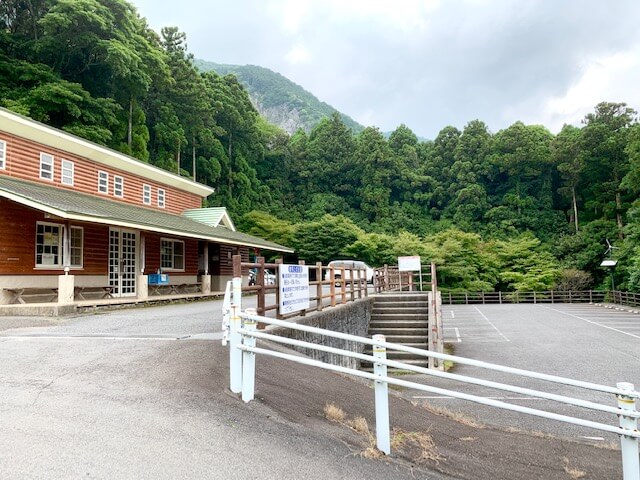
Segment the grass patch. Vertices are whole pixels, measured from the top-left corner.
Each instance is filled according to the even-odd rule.
[[[391,449],[408,458],[417,463],[423,463],[429,461],[437,463],[444,459],[439,453],[431,436],[423,432],[408,432],[397,428],[392,430],[391,435]],[[362,457],[370,459],[376,459],[384,457],[384,453],[377,448],[376,443],[376,437],[369,428],[367,420],[363,417],[357,417],[350,420],[346,413],[339,407],[333,404],[327,404],[324,408],[324,415],[330,421],[338,423],[350,429],[364,437],[366,446],[360,453]]]
[[[580,479],[586,476],[586,472],[570,465],[570,460],[566,457],[564,457],[563,460],[565,465],[564,466],[564,471],[569,475],[571,479],[576,480]]]
[[[444,408],[434,406],[426,402],[421,406],[429,412],[436,415],[448,418],[460,424],[474,428],[481,429],[485,428],[485,425],[473,418],[460,412],[454,412]]]

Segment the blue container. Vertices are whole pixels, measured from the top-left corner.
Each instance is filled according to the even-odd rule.
[[[167,285],[169,282],[169,275],[167,274],[149,274],[148,277],[148,284],[151,285]]]

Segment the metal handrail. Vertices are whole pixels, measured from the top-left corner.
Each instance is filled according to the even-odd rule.
[[[640,414],[636,408],[636,401],[640,396],[631,383],[618,383],[617,388],[546,374],[503,366],[466,358],[418,349],[388,342],[383,335],[376,335],[371,339],[256,315],[254,311],[241,311],[241,292],[240,279],[235,277],[229,327],[230,353],[230,390],[241,394],[243,401],[248,402],[254,398],[256,353],[343,373],[375,381],[376,436],[378,448],[386,454],[390,454],[388,391],[389,384],[470,401],[476,403],[612,433],[619,435],[621,440],[622,463],[624,480],[640,480],[639,440],[638,421]],[[415,366],[386,358],[387,349],[402,351],[508,373],[617,395],[617,408],[577,398]],[[387,376],[387,366],[453,380],[555,401],[582,408],[614,414],[619,417],[619,426],[522,406],[493,399],[391,377]],[[373,346],[373,355],[369,355],[256,331],[258,322]],[[258,339],[324,352],[373,363],[374,373],[367,372],[255,346]]]
[[[617,395],[627,395],[628,392],[613,387],[546,374],[491,363],[478,360],[425,350],[400,344],[387,342],[379,342],[368,338],[340,332],[331,331],[309,326],[271,318],[265,321],[263,317],[244,312],[239,315],[244,319],[283,327],[350,341],[372,346],[381,345],[388,349],[410,353],[428,358],[432,357],[443,361],[448,360],[460,364],[464,364],[482,368],[551,382]],[[634,398],[640,398],[640,392],[633,392]]]

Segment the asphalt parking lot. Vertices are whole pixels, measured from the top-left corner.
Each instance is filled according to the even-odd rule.
[[[443,305],[443,323],[446,342],[452,345],[457,355],[518,368],[611,386],[615,386],[617,382],[630,382],[640,389],[640,315],[629,311],[584,304],[522,304],[518,305]],[[565,437],[589,438],[596,442],[616,441],[617,437],[581,427],[554,422],[536,417],[508,412],[444,396],[412,393],[411,398],[468,415],[482,423],[548,433]],[[558,413],[577,416],[617,426],[617,419],[611,415],[579,409],[551,401],[430,377],[429,384],[530,407],[548,410]],[[464,365],[456,365],[453,372],[461,374],[567,395],[615,406],[616,399],[611,395],[569,387]]]

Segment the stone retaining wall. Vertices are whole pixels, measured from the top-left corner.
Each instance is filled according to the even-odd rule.
[[[320,312],[315,312],[304,317],[295,318],[295,323],[364,337],[368,335],[369,325],[374,298],[370,297],[327,309]],[[301,331],[283,328],[275,328],[269,332],[280,336],[332,347],[349,350],[360,353],[364,351],[363,344]],[[332,364],[356,369],[360,361],[356,359],[319,351],[296,347],[295,349],[311,358]]]

